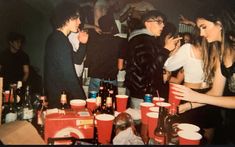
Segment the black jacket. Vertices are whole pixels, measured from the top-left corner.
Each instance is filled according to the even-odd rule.
[[[133,97],[139,98],[143,98],[146,91],[147,90],[155,96],[157,96],[157,91],[156,93],[157,89],[161,97],[168,98],[168,83],[165,84],[163,81],[163,69],[164,63],[168,57],[169,53],[170,52],[166,49],[160,46],[156,37],[148,35],[149,34],[139,34],[129,40],[127,54],[127,61],[125,81],[125,85],[130,91],[130,96]],[[149,84],[150,88],[146,89]]]

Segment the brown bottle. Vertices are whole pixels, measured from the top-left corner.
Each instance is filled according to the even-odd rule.
[[[179,121],[178,109],[177,108],[175,104],[173,102],[172,105],[169,110],[168,114],[166,115],[164,125],[165,123],[165,128],[167,132],[167,144],[171,144],[176,145],[178,144],[177,126],[177,124]]]
[[[154,144],[161,145],[165,145],[166,143],[166,131],[164,126],[165,112],[164,113],[165,109],[164,107],[159,107],[159,113],[158,124],[155,130],[154,131]]]

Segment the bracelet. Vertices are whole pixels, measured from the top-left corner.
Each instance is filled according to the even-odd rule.
[[[192,105],[191,101],[190,103],[189,101],[190,106],[190,110],[193,108]]]

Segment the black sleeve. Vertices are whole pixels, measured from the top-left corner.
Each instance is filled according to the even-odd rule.
[[[78,65],[82,64],[83,61],[85,57],[86,53],[86,45],[81,43],[80,42],[79,49],[75,52],[74,50],[73,53],[73,60],[74,64],[78,64]]]

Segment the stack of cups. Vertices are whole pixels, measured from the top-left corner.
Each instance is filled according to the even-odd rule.
[[[180,103],[180,99],[177,99],[174,93],[173,94],[174,89],[173,91],[173,85],[171,82],[169,85],[169,93],[168,102],[171,104],[175,103],[173,104],[177,107]]]
[[[180,123],[182,124],[178,124],[178,126],[177,126],[179,130],[177,134],[178,134],[179,138],[179,145],[199,145],[200,143],[200,141],[202,137],[202,135],[197,132],[201,129],[197,126],[192,124],[184,123]]]
[[[156,105],[157,102],[164,102],[166,100],[164,98],[158,97],[153,97],[153,103]]]
[[[149,108],[154,106],[154,104],[152,103],[147,102],[144,102],[140,103],[141,117],[141,122],[144,124],[148,124],[148,119],[146,114],[149,112]]]
[[[147,120],[148,126],[148,134],[149,138],[154,138],[154,131],[157,126],[158,121],[158,117],[159,113],[155,112],[149,112],[145,115],[147,115],[148,122]],[[153,108],[152,106],[151,108]]]

